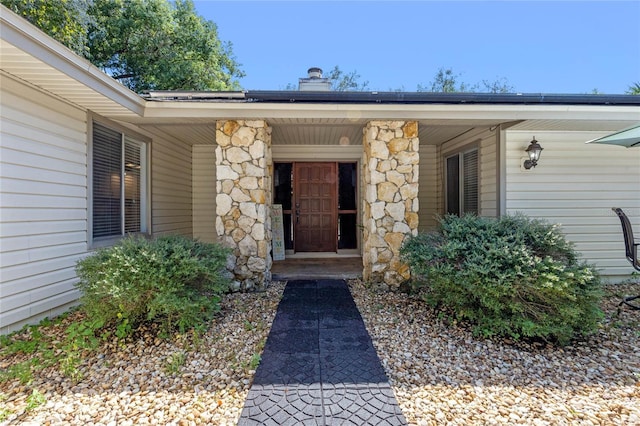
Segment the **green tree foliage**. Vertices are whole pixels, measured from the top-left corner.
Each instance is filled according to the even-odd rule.
[[[93,0],[0,0],[2,4],[14,12],[20,15],[52,37],[65,45],[78,54],[86,57],[88,53],[87,39],[88,27],[93,21],[93,17],[88,14],[88,9]]]
[[[348,73],[343,72],[337,64],[328,74],[327,76],[332,83],[332,89],[335,91],[365,91],[369,90],[369,81],[361,81],[361,76],[355,70]]]
[[[95,0],[90,12],[95,18],[95,26],[90,27],[89,44],[89,59],[136,92],[152,90],[235,90],[241,88],[234,78],[244,76],[233,56],[230,43],[222,43],[218,38],[216,25],[198,16],[191,0],[177,0],[174,7],[165,0]]]
[[[100,0],[0,0],[4,4],[33,23],[131,89],[139,93],[151,90],[236,90],[240,88],[237,78],[245,76],[233,55],[231,44],[222,42],[218,37],[216,25],[197,14],[192,0]]]
[[[636,82],[629,86],[629,87],[626,93],[632,95],[640,95],[640,82]]]
[[[466,92],[510,93],[515,89],[509,84],[507,79],[503,77],[494,81],[484,80],[480,83],[471,85],[461,81],[461,74],[454,72],[452,68],[440,68],[431,82],[426,85],[418,84],[417,92],[434,92],[443,93]]]
[[[485,336],[499,336],[540,338],[565,344],[575,337],[595,332],[602,315],[600,308],[601,284],[594,267],[579,262],[573,247],[553,225],[521,216],[505,216],[498,219],[469,216],[447,216],[441,220],[438,232],[411,237],[401,249],[401,257],[410,266],[415,286],[424,291],[425,300],[432,304],[446,309],[459,319],[471,321],[476,333]]]

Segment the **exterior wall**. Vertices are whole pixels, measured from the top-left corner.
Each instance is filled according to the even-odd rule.
[[[599,132],[557,132],[506,131],[505,209],[508,214],[519,212],[559,224],[564,234],[572,241],[585,260],[601,268],[601,274],[613,282],[628,278],[633,269],[625,258],[622,231],[618,217],[611,211],[611,207],[620,207],[626,212],[636,233],[640,232],[640,149],[627,149],[615,146],[593,144],[585,145],[585,141],[607,134]],[[534,135],[543,148],[538,167],[527,171],[520,167],[526,156],[524,151]]]
[[[216,175],[215,152],[215,145],[195,145],[192,147],[193,181],[193,237],[205,242],[215,242],[218,240],[215,228],[216,208],[215,197],[216,199]]]
[[[479,202],[480,216],[493,217],[499,216],[498,201],[498,173],[499,169],[498,156],[498,132],[491,132],[481,136],[479,141],[480,157],[480,198]]]
[[[151,164],[152,172],[151,177],[152,205],[152,233],[156,236],[167,234],[181,234],[189,237],[193,237],[192,162],[191,146],[182,141],[167,138],[161,134],[154,134],[151,149]]]
[[[420,159],[419,166],[419,190],[418,194],[419,204],[419,232],[426,232],[436,229],[438,215],[442,214],[443,209],[442,192],[441,188],[442,182],[442,160],[439,156],[439,150],[437,146],[433,145],[420,145],[419,150]]]
[[[1,199],[0,222],[0,334],[16,330],[27,323],[33,323],[47,316],[53,316],[64,312],[80,295],[73,285],[76,281],[75,264],[87,251],[87,115],[84,111],[0,73],[0,132]]]

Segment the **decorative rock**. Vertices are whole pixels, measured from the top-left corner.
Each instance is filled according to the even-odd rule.
[[[223,216],[227,214],[230,210],[233,202],[232,198],[228,195],[224,194],[218,194],[216,197],[216,214],[219,216]]]
[[[384,182],[377,185],[377,198],[382,201],[389,202],[393,202],[395,194],[398,192],[398,186],[390,182]]]
[[[238,122],[233,120],[228,120],[223,123],[222,129],[224,133],[224,135],[230,136],[234,134],[235,132],[240,126]]]
[[[402,138],[396,138],[391,140],[390,140],[388,144],[388,148],[391,155],[394,155],[398,153],[406,150],[409,144],[409,140]]]
[[[404,221],[405,217],[405,206],[401,203],[387,203],[384,209],[384,211],[388,213],[390,217],[399,222]],[[395,225],[389,224],[391,227]]]
[[[248,147],[254,144],[256,130],[250,127],[243,126],[236,129],[238,130],[234,132],[231,138],[232,145],[242,147]]]
[[[243,163],[251,160],[251,157],[249,153],[241,148],[237,147],[230,147],[226,152],[226,157],[229,162],[236,163]]]
[[[238,179],[239,176],[240,175],[228,166],[226,165],[218,165],[216,168],[216,177],[218,181],[221,181],[227,179],[234,180]]]
[[[240,203],[248,201],[250,201],[252,197],[248,195],[239,188],[238,187],[234,187],[231,192],[231,198],[236,202]]]

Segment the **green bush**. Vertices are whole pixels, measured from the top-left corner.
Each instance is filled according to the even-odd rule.
[[[151,240],[140,237],[129,237],[112,247],[100,249],[94,254],[78,262],[76,272],[80,280],[77,286],[82,292],[81,307],[94,322],[106,326],[114,326],[118,337],[124,337],[144,323],[155,322],[159,323],[164,333],[176,329],[181,332],[193,328],[202,328],[218,309],[221,294],[228,290],[229,282],[224,273],[228,251],[217,244],[203,243],[179,236],[167,236]]]
[[[520,215],[492,219],[468,215],[463,217],[447,216],[440,220],[438,231],[409,238],[400,251],[402,258],[410,266],[415,286],[424,291],[424,297],[430,304],[450,309],[457,318],[469,320],[474,324],[474,333],[486,336],[500,336],[538,338],[565,344],[576,336],[587,335],[595,331],[602,316],[599,306],[602,295],[600,279],[593,266],[580,263],[571,243],[567,241],[555,226]]]

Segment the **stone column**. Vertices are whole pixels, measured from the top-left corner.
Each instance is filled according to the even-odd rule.
[[[410,277],[408,266],[400,261],[399,250],[407,235],[417,235],[418,221],[418,191],[419,157],[418,123],[414,121],[370,121],[364,129],[363,146],[364,153],[362,178],[364,186],[363,209],[363,279],[372,284],[395,287]]]
[[[227,267],[234,274],[233,290],[264,289],[271,278],[272,259],[271,254],[271,179],[273,168],[271,154],[271,129],[265,121],[228,120],[216,122],[216,160],[217,188],[216,205],[216,232],[222,244],[234,250]]]

